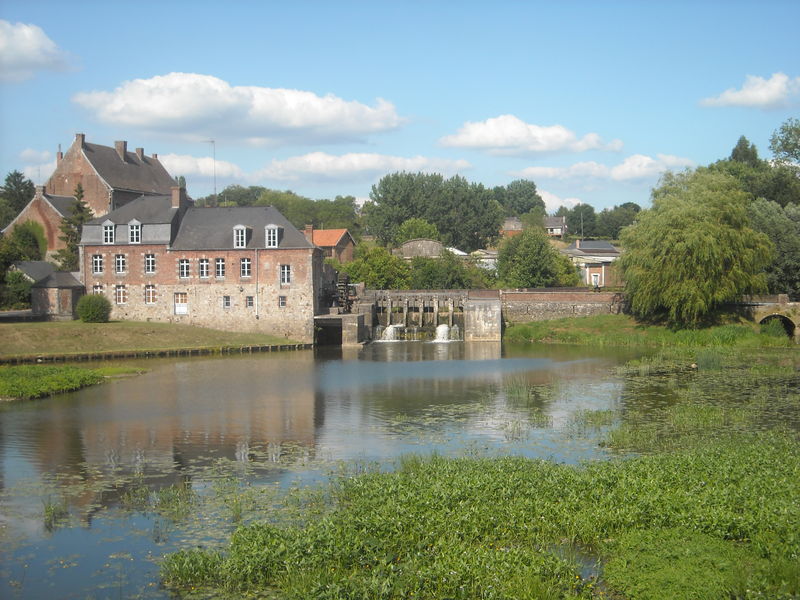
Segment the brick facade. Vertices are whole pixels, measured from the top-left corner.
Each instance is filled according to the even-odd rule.
[[[57,251],[65,247],[64,241],[60,240],[60,225],[63,219],[63,215],[47,198],[42,192],[42,188],[38,187],[34,197],[8,226],[4,231],[10,231],[16,225],[31,221],[38,223],[43,227],[47,243],[46,259],[51,259]]]

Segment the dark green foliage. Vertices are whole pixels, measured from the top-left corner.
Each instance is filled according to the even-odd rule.
[[[32,181],[28,179],[20,172],[15,170],[7,174],[1,191],[0,196],[8,201],[16,216],[33,198],[35,194],[35,187]]]
[[[576,236],[582,239],[587,238],[591,238],[597,235],[596,230],[596,214],[594,209],[591,205],[585,204],[578,204],[567,212],[566,218],[569,234]]]
[[[79,267],[79,243],[81,238],[83,225],[94,217],[87,204],[83,201],[84,191],[80,182],[74,192],[75,200],[71,207],[71,214],[62,220],[59,228],[61,232],[59,239],[65,243],[65,247],[56,253],[56,259],[59,263],[60,271],[77,271]]]
[[[111,310],[111,303],[105,296],[98,294],[88,294],[81,297],[78,302],[76,310],[80,320],[86,323],[103,323],[108,322]]]
[[[505,187],[499,186],[493,189],[495,198],[503,208],[504,212],[506,216],[521,216],[537,208],[544,209],[546,205],[539,194],[535,182],[528,180],[514,180]]]
[[[625,281],[627,299],[634,314],[647,318],[664,315],[672,325],[695,327],[721,303],[739,300],[743,294],[761,292],[767,287],[763,270],[772,260],[772,247],[766,236],[750,228],[747,216],[747,196],[733,177],[706,168],[697,171],[678,174],[667,173],[662,179],[661,185],[653,191],[653,208],[641,212],[635,224],[622,230],[622,244],[626,251],[617,262]]]
[[[735,162],[744,163],[752,167],[756,167],[760,165],[761,162],[758,156],[757,150],[754,144],[750,143],[745,136],[741,136],[731,153],[730,160]]]
[[[766,270],[768,288],[771,293],[787,293],[793,299],[800,299],[800,204],[788,204],[784,207],[775,202],[759,199],[750,204],[748,211],[753,229],[762,232],[772,241],[775,251],[773,260]]]
[[[409,285],[409,289],[467,289],[479,287],[487,287],[488,281],[488,275],[470,260],[464,260],[445,250],[440,258],[425,258],[419,257],[412,259]]]
[[[783,162],[793,162],[796,166],[800,161],[800,120],[793,118],[789,118],[782,124],[780,128],[773,133],[770,139],[770,149],[773,153],[776,159]]]
[[[16,271],[9,271],[5,277],[5,283],[2,301],[2,306],[6,308],[15,309],[22,309],[30,307],[31,293],[31,282],[22,272]]]
[[[613,207],[613,209],[603,209],[600,213],[596,215],[596,228],[595,233],[598,237],[610,239],[619,239],[620,232],[625,227],[632,224],[641,209],[637,204],[628,202],[622,205]]]
[[[562,256],[550,243],[544,232],[539,229],[530,228],[524,230],[521,234],[508,238],[501,244],[498,256],[498,278],[501,285],[513,288],[529,288],[578,285],[579,277],[575,269],[566,257]]]
[[[375,247],[357,251],[356,259],[350,263],[334,265],[337,271],[349,274],[351,282],[364,282],[368,288],[377,289],[408,289],[409,285],[410,271],[410,266],[400,258],[392,255],[389,251],[381,247]]]
[[[43,259],[46,248],[43,229],[40,224],[30,221],[15,225],[12,230],[0,239],[0,274],[4,274],[12,263],[18,261],[37,261]]]
[[[10,202],[4,198],[0,197],[0,229],[3,229],[13,220],[17,213],[13,208]]]
[[[409,173],[395,173],[383,177],[372,189],[370,195],[371,201],[364,206],[365,220],[370,232],[384,245],[396,244],[398,227],[410,218],[420,218],[436,226],[445,245],[469,252],[487,246],[497,239],[502,219],[502,210],[492,191],[479,184],[470,183],[462,177],[456,176],[446,180],[439,174]]]
[[[73,390],[98,383],[103,380],[103,376],[93,370],[67,366],[47,366],[37,365],[29,366],[0,367],[0,398],[30,399]]]

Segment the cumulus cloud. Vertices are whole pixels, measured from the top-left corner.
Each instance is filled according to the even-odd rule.
[[[440,139],[440,143],[445,146],[480,149],[492,154],[507,155],[538,153],[573,152],[582,152],[590,150],[620,151],[623,143],[617,139],[606,144],[597,133],[590,133],[580,138],[572,131],[560,125],[544,126],[526,123],[514,115],[501,115],[482,122],[467,122],[453,135],[446,136]]]
[[[559,207],[564,206],[570,208],[583,203],[579,198],[561,198],[555,194],[549,192],[539,188],[538,192],[545,204],[546,212],[551,213],[557,211]]]
[[[29,162],[40,163],[44,163],[52,159],[52,153],[49,151],[39,151],[29,148],[22,151],[19,156],[22,161]]]
[[[159,155],[159,160],[170,174],[176,177],[181,175],[185,176],[198,175],[204,177],[212,177],[216,174],[217,177],[224,178],[243,178],[244,172],[236,165],[227,161],[215,160],[211,157],[195,157],[188,155],[167,154],[165,155]]]
[[[773,74],[768,80],[758,76],[747,75],[744,83],[741,89],[731,88],[723,92],[718,96],[701,100],[701,105],[711,107],[732,106],[753,107],[765,109],[787,107],[800,100],[800,77],[792,78],[781,72]]]
[[[295,181],[303,179],[311,179],[325,181],[349,179],[369,180],[376,176],[395,171],[426,172],[435,172],[450,175],[471,168],[470,163],[464,160],[450,160],[418,156],[409,158],[369,153],[350,153],[337,156],[322,152],[314,152],[307,154],[282,160],[274,160],[262,170],[255,174],[255,178],[263,178],[284,181]]]
[[[31,78],[39,71],[62,71],[68,67],[68,56],[36,25],[20,23],[12,23],[0,19],[0,80],[8,82],[20,82]]]
[[[392,104],[379,98],[373,106],[342,99],[331,94],[320,96],[308,91],[250,86],[234,86],[217,77],[193,73],[170,73],[150,78],[127,81],[112,91],[94,91],[75,94],[72,99],[76,104],[94,113],[97,119],[111,125],[171,133],[197,142],[204,138],[231,139],[266,145],[296,142],[336,142],[357,140],[368,134],[393,130],[403,123]]]
[[[688,159],[671,155],[659,154],[654,158],[646,155],[636,154],[624,159],[622,163],[611,167],[592,161],[578,163],[565,167],[529,167],[513,174],[533,179],[554,179],[563,180],[593,178],[620,181],[651,178],[660,174],[669,169],[679,169],[693,166],[694,162]]]
[[[22,169],[24,176],[32,181],[37,185],[44,184],[55,170],[56,166],[56,160],[53,159],[48,161],[32,161],[24,166]]]

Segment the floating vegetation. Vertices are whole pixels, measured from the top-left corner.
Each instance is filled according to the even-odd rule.
[[[65,523],[69,516],[69,509],[66,500],[62,497],[56,500],[52,500],[49,496],[43,503],[43,523],[44,529],[48,532],[52,532],[61,525]]]

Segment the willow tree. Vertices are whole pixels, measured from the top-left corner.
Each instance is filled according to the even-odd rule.
[[[750,228],[747,211],[748,195],[741,188],[736,179],[726,174],[705,169],[677,174],[667,173],[652,194],[652,208],[641,213],[635,223],[623,230],[621,240],[624,252],[618,262],[624,279],[627,299],[634,314],[644,318],[664,315],[673,326],[694,327],[723,303],[739,300],[742,295],[766,290],[765,268],[770,264],[772,248],[768,237]]]

